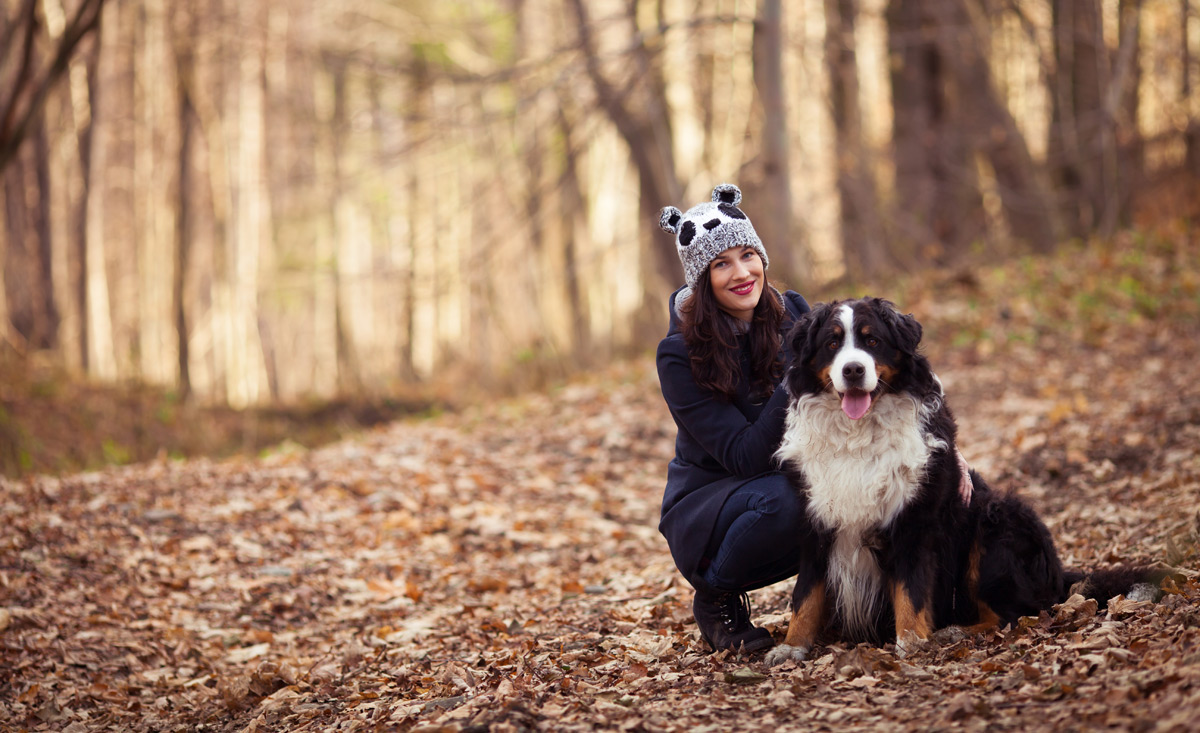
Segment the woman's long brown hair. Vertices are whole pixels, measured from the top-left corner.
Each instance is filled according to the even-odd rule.
[[[736,394],[741,377],[740,352],[732,322],[733,318],[720,309],[707,272],[699,278],[692,295],[681,307],[681,330],[688,349],[693,377],[698,386],[712,391],[724,400],[731,400]],[[762,295],[754,311],[747,336],[750,347],[750,390],[752,395],[770,395],[782,373],[781,332],[784,308],[778,296],[764,278]]]

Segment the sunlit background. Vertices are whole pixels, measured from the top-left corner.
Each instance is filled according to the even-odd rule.
[[[0,0],[0,260],[0,348],[104,380],[143,380],[209,402],[241,406],[347,394],[379,394],[434,381],[511,385],[533,374],[570,372],[651,347],[666,327],[666,296],[683,278],[670,238],[657,229],[657,209],[703,202],[717,182],[735,182],[772,258],[771,276],[799,290],[1047,250],[1066,240],[1104,237],[1129,224],[1166,191],[1189,190],[1200,171],[1200,4],[1193,0],[587,0],[267,2],[256,0]]]

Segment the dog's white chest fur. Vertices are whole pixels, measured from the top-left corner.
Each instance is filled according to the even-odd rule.
[[[867,415],[856,421],[845,416],[835,393],[801,395],[788,413],[785,432],[776,456],[783,462],[802,469],[809,485],[809,515],[822,526],[836,532],[827,575],[830,590],[847,631],[865,636],[873,627],[873,617],[882,592],[880,571],[873,553],[862,545],[864,532],[889,525],[919,489],[931,452],[946,444],[923,430],[927,412],[907,395],[886,394],[879,397]]]

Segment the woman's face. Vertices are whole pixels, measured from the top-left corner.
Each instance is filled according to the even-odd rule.
[[[709,277],[719,308],[741,320],[749,322],[761,296],[764,282],[764,269],[762,260],[754,249],[748,246],[741,246],[727,249],[712,260],[709,266]]]

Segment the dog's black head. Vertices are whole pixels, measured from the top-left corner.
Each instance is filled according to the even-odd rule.
[[[787,384],[792,397],[823,392],[836,393],[846,415],[852,419],[862,418],[881,394],[908,391],[922,395],[932,386],[934,378],[926,360],[917,353],[923,329],[913,316],[900,314],[893,304],[880,298],[865,298],[860,300],[838,301],[819,305],[799,319],[788,337],[792,349],[793,361],[788,372]]]

